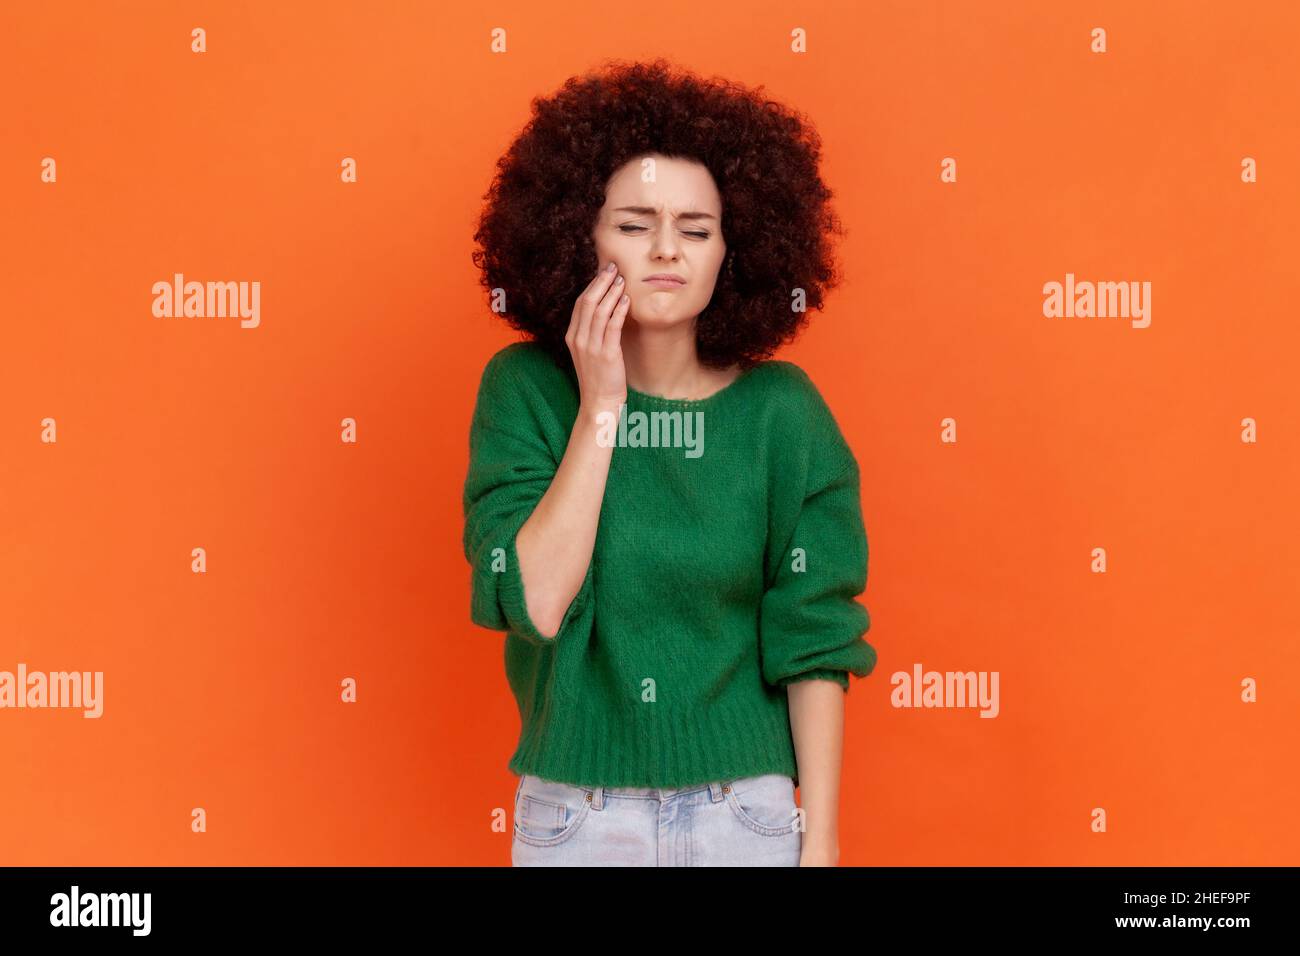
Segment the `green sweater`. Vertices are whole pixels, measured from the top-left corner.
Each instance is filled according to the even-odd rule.
[[[532,342],[518,342],[494,354],[483,372],[470,431],[463,543],[471,567],[471,621],[505,633],[504,668],[521,716],[521,734],[508,769],[574,785],[672,788],[777,771],[798,780],[785,685],[805,678],[834,680],[847,692],[850,673],[862,677],[873,671],[877,653],[862,637],[870,625],[867,609],[854,599],[865,589],[868,551],[860,504],[858,465],[832,414],[807,374],[789,361],[764,361],[704,400],[666,399],[629,389],[624,416],[606,437],[615,443],[591,563],[554,639],[542,636],[528,615],[515,547],[516,534],[546,491],[561,461],[579,406],[576,378]]]

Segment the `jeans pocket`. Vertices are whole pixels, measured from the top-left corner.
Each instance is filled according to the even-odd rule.
[[[534,846],[553,846],[568,840],[579,830],[589,814],[593,791],[579,786],[543,779],[527,773],[521,778],[516,797],[514,824],[514,836],[522,842]]]
[[[793,779],[783,774],[775,773],[724,781],[724,797],[736,817],[748,828],[764,836],[785,836],[795,831],[797,824],[797,809]]]

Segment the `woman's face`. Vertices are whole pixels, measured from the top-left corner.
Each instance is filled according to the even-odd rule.
[[[726,250],[721,227],[721,198],[708,168],[699,162],[651,154],[628,162],[612,176],[592,234],[600,266],[614,260],[630,298],[628,317],[644,327],[664,327],[693,320],[709,303]],[[681,278],[681,284],[646,281],[660,273]]]

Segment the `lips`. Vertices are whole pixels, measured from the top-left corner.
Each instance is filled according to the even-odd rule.
[[[682,277],[672,274],[654,274],[644,279],[643,281],[656,284],[663,284],[684,285],[686,281]]]

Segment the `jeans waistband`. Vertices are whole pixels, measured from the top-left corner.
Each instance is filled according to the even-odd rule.
[[[713,803],[723,799],[724,789],[728,782],[714,781],[709,783],[676,788],[632,787],[582,787],[592,793],[591,808],[596,811],[603,808],[604,798],[609,795],[665,800],[674,796],[708,790]]]

